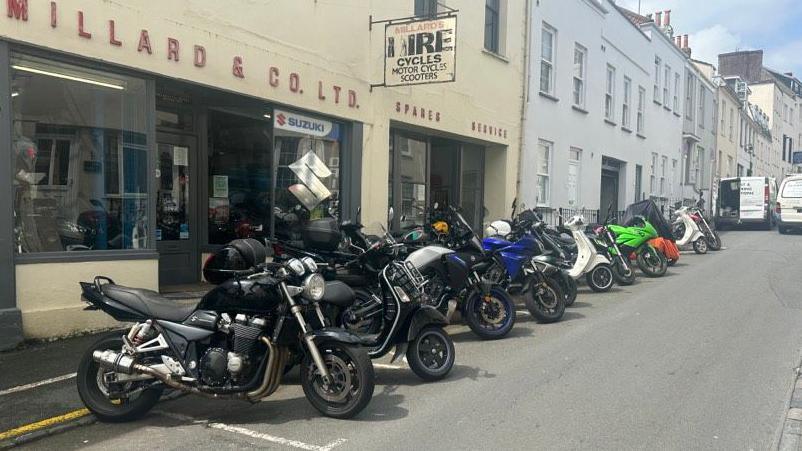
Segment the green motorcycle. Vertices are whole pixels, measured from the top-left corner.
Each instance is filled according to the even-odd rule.
[[[609,231],[613,233],[615,237],[616,243],[621,251],[625,255],[629,255],[630,259],[634,258],[642,272],[650,277],[661,277],[666,273],[668,266],[668,262],[663,253],[651,246],[649,241],[659,236],[658,232],[654,226],[642,216],[636,216],[627,226],[613,225],[608,226]]]

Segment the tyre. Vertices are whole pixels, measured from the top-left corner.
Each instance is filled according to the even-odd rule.
[[[712,231],[707,237],[707,242],[709,250],[717,251],[721,249],[722,243],[719,235],[716,231]]]
[[[440,326],[426,326],[408,346],[406,354],[409,365],[412,370],[417,376],[426,381],[434,381],[442,379],[448,375],[455,362],[455,348],[451,338]]]
[[[565,303],[566,307],[573,305],[577,297],[578,289],[576,281],[570,276],[566,273],[561,271],[559,274],[554,277],[554,278],[558,283],[563,293],[565,299]]]
[[[617,258],[613,266],[613,275],[616,281],[620,285],[625,286],[632,285],[635,281],[635,272],[629,264],[624,264]]]
[[[340,419],[352,418],[364,409],[370,401],[373,395],[375,379],[372,362],[364,349],[331,342],[317,345],[333,381],[329,386],[325,383],[309,352],[304,358],[301,368],[301,383],[304,393],[311,404],[325,416]]]
[[[678,261],[678,259],[667,259],[667,265],[670,267],[675,266]]]
[[[141,388],[143,384],[152,384],[153,380],[147,381],[130,382],[111,386],[103,375],[114,373],[100,366],[92,357],[94,351],[112,350],[118,352],[122,349],[123,343],[121,331],[104,336],[97,341],[82,355],[76,377],[78,393],[85,406],[99,419],[106,422],[123,422],[135,420],[146,414],[158,401],[164,389],[163,385],[159,384],[143,390],[128,398],[122,397],[109,397],[110,388],[114,388],[116,392],[124,392],[131,391]]]
[[[779,225],[778,228],[778,233],[781,234],[787,234],[789,230],[785,226]]]
[[[701,237],[699,238],[693,242],[693,247],[694,251],[698,254],[706,254],[708,251],[708,242],[706,237]]]
[[[586,281],[589,287],[595,292],[608,292],[612,287],[615,280],[612,268],[609,264],[601,264],[596,266],[593,270],[586,275]]]
[[[538,322],[545,323],[552,323],[560,320],[565,312],[565,298],[558,283],[549,278],[545,278],[542,282],[534,283],[527,292],[524,297],[526,306],[529,311]]]
[[[667,272],[668,262],[664,255],[652,246],[646,245],[641,251],[637,253],[636,260],[641,271],[649,277],[661,277]]]
[[[513,299],[506,291],[498,287],[493,287],[486,296],[478,290],[473,292],[465,303],[463,314],[465,320],[472,331],[482,339],[488,340],[504,338],[514,327],[516,313]]]

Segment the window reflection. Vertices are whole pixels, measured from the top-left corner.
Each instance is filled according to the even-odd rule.
[[[19,253],[142,248],[147,247],[147,149],[146,88],[143,80],[115,75],[16,54],[12,59],[12,99],[13,121],[15,250]]]

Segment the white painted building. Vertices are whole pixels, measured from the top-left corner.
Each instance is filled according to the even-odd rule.
[[[693,75],[693,88],[699,90],[698,71],[694,72],[687,56],[669,35],[670,15],[664,24],[617,7],[610,0],[541,0],[532,7],[530,54],[531,80],[528,95],[519,194],[525,205],[558,208],[607,209],[611,202],[618,211],[637,200],[651,197],[663,204],[687,195],[687,165],[683,146],[687,75]],[[691,95],[692,129],[706,149],[714,149],[712,83],[702,83],[708,93]],[[692,159],[702,167],[698,180],[708,180],[712,169],[709,150],[702,161]],[[707,133],[697,133],[696,117],[700,114],[705,118],[701,125]],[[697,97],[704,97],[704,109],[697,111]],[[699,173],[693,164],[689,167],[693,174]]]

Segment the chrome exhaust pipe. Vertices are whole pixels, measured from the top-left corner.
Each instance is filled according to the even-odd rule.
[[[102,351],[97,350],[92,353],[93,360],[100,364],[103,367],[110,369],[115,372],[127,374],[133,374],[135,362],[131,356],[109,350]]]
[[[270,390],[274,385],[278,385],[275,382],[276,378],[275,374],[278,368],[277,361],[279,359],[277,346],[266,337],[263,336],[259,339],[268,346],[269,352],[268,362],[265,371],[265,375],[261,385],[255,390],[247,393],[245,396],[249,401],[255,401],[264,397],[271,393]],[[282,367],[279,371],[283,370]]]

